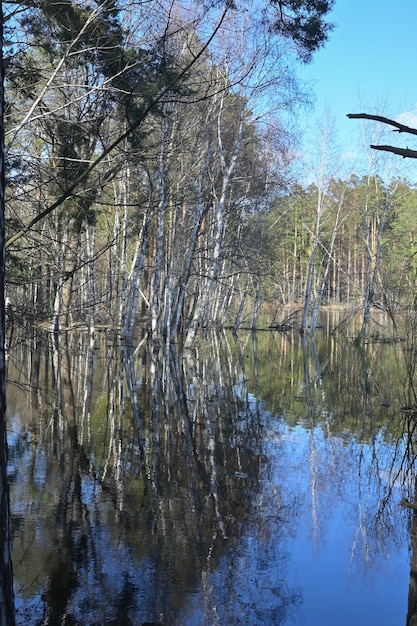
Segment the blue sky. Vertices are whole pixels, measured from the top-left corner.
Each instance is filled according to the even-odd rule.
[[[382,114],[392,119],[399,119],[404,123],[417,128],[417,0],[398,0],[394,3],[390,0],[336,0],[330,19],[335,23],[335,27],[326,46],[316,53],[311,63],[300,71],[300,77],[308,82],[313,92],[314,111],[305,112],[304,119],[323,118],[325,109],[334,118],[338,142],[347,151],[361,153],[361,121],[347,119],[346,114],[362,112]],[[417,148],[417,138],[391,133],[387,140]]]

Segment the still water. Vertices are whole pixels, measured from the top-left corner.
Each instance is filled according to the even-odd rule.
[[[178,626],[280,625],[285,626],[403,625],[415,610],[416,594],[409,595],[410,567],[417,559],[415,510],[399,505],[402,499],[415,502],[415,413],[403,409],[416,403],[413,394],[415,352],[403,341],[372,341],[359,350],[347,336],[320,331],[312,342],[293,332],[210,336],[198,350],[182,353],[174,347],[145,343],[123,348],[111,333],[68,335],[55,340],[45,333],[16,339],[8,359],[8,419],[14,573],[18,625],[124,625],[159,624]]]

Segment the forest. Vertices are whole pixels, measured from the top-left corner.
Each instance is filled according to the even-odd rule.
[[[192,345],[199,327],[258,327],[260,312],[267,311],[280,323],[301,307],[300,327],[314,331],[321,305],[348,305],[364,311],[364,333],[368,308],[378,306],[392,314],[413,302],[416,277],[416,234],[410,221],[417,190],[405,178],[388,179],[373,162],[366,173],[334,174],[331,140],[322,135],[313,178],[301,174],[294,122],[296,110],[309,100],[297,78],[297,64],[308,62],[314,50],[323,44],[332,26],[323,19],[332,3],[311,3],[303,23],[295,3],[283,3],[249,4],[244,8],[223,3],[66,3],[7,4],[4,18],[7,301],[13,320],[33,320],[54,331],[87,326],[119,328],[123,338],[131,338],[135,328],[142,327],[150,334]]]

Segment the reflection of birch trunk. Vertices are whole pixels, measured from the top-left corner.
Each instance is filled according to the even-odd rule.
[[[176,391],[183,427],[187,453],[187,461],[189,465],[191,480],[191,485],[196,517],[196,528],[198,537],[202,538],[201,519],[202,515],[201,508],[201,501],[198,486],[197,461],[196,455],[195,442],[193,437],[192,420],[188,408],[186,392],[183,382],[183,372],[180,363],[178,351],[171,349],[169,357],[170,361],[170,373]]]
[[[60,419],[59,428],[54,431],[60,462],[59,466],[61,471],[60,482],[61,487],[59,501],[56,511],[55,523],[60,540],[54,555],[50,557],[52,562],[50,569],[51,573],[48,581],[48,585],[43,594],[46,603],[45,614],[45,623],[62,623],[63,616],[68,614],[68,604],[74,589],[72,582],[75,562],[74,553],[77,543],[74,539],[74,528],[82,529],[89,517],[85,515],[84,505],[82,501],[82,487],[81,468],[87,465],[83,450],[79,444],[77,431],[75,398],[72,383],[73,372],[71,366],[71,361],[68,342],[68,335],[54,336],[54,357],[56,388],[56,408]]]
[[[119,361],[115,346],[110,346],[107,362],[108,366],[109,395],[108,396],[108,421],[110,426],[108,452],[104,466],[101,480],[104,481],[111,459],[113,471],[112,477],[114,482],[116,498],[116,507],[118,512],[122,511],[124,507],[124,469],[122,461],[123,439],[123,413],[125,409],[124,402],[124,393],[125,375],[128,380],[128,373],[126,370],[126,357],[124,348],[123,346]]]
[[[145,465],[145,458],[143,440],[143,416],[140,409],[138,389],[138,375],[135,366],[135,354],[129,346],[123,346],[124,355],[123,358],[124,368],[124,372],[119,383],[123,383],[124,376],[127,384],[127,392],[129,396],[137,438],[140,454],[140,458],[143,481],[147,485],[147,473]],[[122,422],[124,407],[124,400],[120,394],[120,428],[122,428]],[[123,384],[120,391],[121,395],[123,388]]]
[[[261,412],[260,406],[261,402],[260,398],[262,397],[260,393],[259,382],[259,362],[257,346],[258,346],[257,339],[257,333],[253,332],[251,333],[253,352],[253,369],[255,385],[255,392],[256,412],[256,416],[258,420],[260,416]]]
[[[306,404],[310,434],[310,448],[309,452],[310,470],[310,484],[311,500],[313,536],[317,541],[318,533],[317,500],[316,485],[316,476],[317,472],[316,465],[316,454],[315,429],[313,411],[313,406],[311,396],[310,361],[308,340],[306,336],[302,335],[301,337],[303,353],[304,375],[305,394]]]
[[[362,501],[362,484],[363,478],[362,471],[362,467],[366,466],[364,462],[364,447],[361,446],[360,451],[358,469],[358,526],[356,531],[351,554],[351,561],[353,561],[356,550],[360,538],[362,536],[364,561],[368,561],[369,559],[370,549],[366,521],[368,513],[366,505],[364,508]],[[365,498],[365,502],[368,503],[370,494],[370,486],[368,482],[368,490]],[[377,458],[375,452],[373,458]]]
[[[154,530],[154,537],[156,541],[158,525],[164,530],[166,526],[166,511],[163,505],[162,476],[169,459],[163,458],[164,448],[162,434],[165,427],[165,421],[162,411],[162,403],[165,395],[166,383],[166,369],[161,369],[161,363],[159,359],[159,345],[151,342],[149,346],[150,367],[151,379],[151,420],[150,425],[151,431],[150,436],[151,442],[150,459],[149,457],[150,465],[148,469],[150,479],[149,484],[150,488],[152,525]]]
[[[55,417],[58,421],[58,424],[55,424],[55,429],[63,436],[63,398],[61,374],[62,370],[61,359],[62,357],[60,347],[60,334],[55,333],[53,337],[53,352],[52,359],[54,376],[55,392],[55,409],[54,411]]]

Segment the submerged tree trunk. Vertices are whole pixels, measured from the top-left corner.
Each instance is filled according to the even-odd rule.
[[[6,626],[14,626],[15,622],[13,583],[13,575],[11,555],[11,541],[10,520],[9,489],[7,477],[7,462],[8,458],[7,447],[6,406],[5,363],[5,298],[4,294],[5,286],[5,230],[4,211],[5,207],[4,196],[5,189],[4,166],[4,128],[3,123],[4,101],[3,39],[2,26],[3,22],[2,5],[0,4],[0,149],[0,530],[0,623]]]

